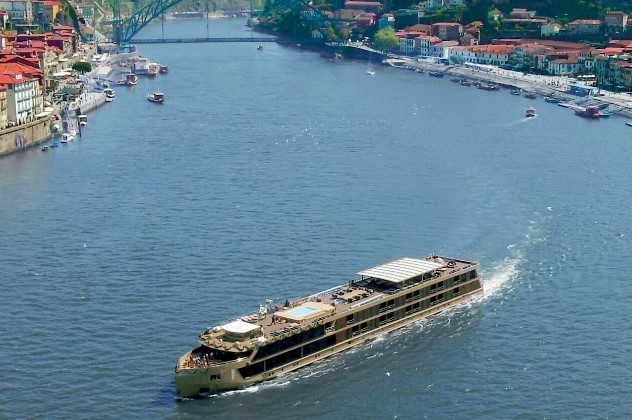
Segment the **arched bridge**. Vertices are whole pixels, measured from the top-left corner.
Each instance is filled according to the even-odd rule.
[[[114,13],[113,26],[113,41],[119,44],[126,44],[131,42],[134,37],[150,22],[154,19],[162,16],[169,9],[184,0],[151,0],[147,3],[135,9],[133,13],[125,17],[121,17],[121,11],[120,0],[109,0]],[[310,5],[310,0],[273,0],[274,7],[294,10],[301,13],[308,18],[308,20],[315,21],[318,25],[328,18],[318,10]]]

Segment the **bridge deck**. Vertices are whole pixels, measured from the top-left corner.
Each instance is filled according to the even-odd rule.
[[[275,37],[202,37],[198,38],[148,38],[134,39],[129,42],[132,44],[153,44],[176,43],[231,43],[235,42],[252,43],[266,43],[279,42],[279,39]]]

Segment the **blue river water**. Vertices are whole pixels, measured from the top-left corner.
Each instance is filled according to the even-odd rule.
[[[169,66],[170,73],[118,92],[116,102],[92,114],[82,139],[46,153],[36,149],[0,159],[0,361],[4,369],[0,383],[0,418],[256,418],[260,419],[629,418],[631,414],[632,312],[632,227],[630,223],[632,132],[619,117],[598,121],[582,120],[561,107],[497,92],[486,92],[409,72],[377,66],[374,78],[366,75],[366,62],[330,62],[315,53],[268,43],[261,52],[253,44],[143,45],[141,53]],[[174,368],[177,357],[193,347],[201,330],[253,311],[265,300],[307,295],[347,281],[356,271],[402,256],[419,256],[435,253],[481,261],[486,297],[275,381],[201,400],[174,402]],[[169,35],[200,36],[204,23],[169,21]],[[212,35],[244,33],[243,19],[211,22]],[[159,88],[168,97],[163,107],[147,102],[144,96]],[[527,121],[523,112],[533,104],[540,115]],[[159,22],[147,28],[145,37],[162,33]]]

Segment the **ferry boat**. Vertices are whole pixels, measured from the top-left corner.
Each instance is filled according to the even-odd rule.
[[[604,116],[601,112],[598,107],[594,106],[588,106],[587,108],[581,109],[582,108],[575,109],[575,114],[581,117],[592,119],[598,119]]]
[[[286,301],[282,307],[272,306],[270,301],[257,312],[219,326],[204,330],[199,336],[199,345],[179,358],[175,368],[175,377],[177,398],[192,398],[205,394],[241,388],[282,375],[369,341],[381,334],[395,330],[481,294],[483,290],[478,272],[479,263],[438,256],[429,256],[424,258],[402,258],[357,273],[358,277],[345,284],[293,301]]]
[[[155,92],[150,95],[147,96],[147,100],[151,102],[163,104],[161,103],[164,103],[165,97],[164,99],[164,94],[160,92]]]
[[[536,113],[536,109],[532,107],[529,107],[526,111],[526,117],[529,118],[535,117],[537,115]]]
[[[133,73],[130,73],[126,75],[126,82],[128,86],[135,86],[138,82],[138,77],[137,75]]]
[[[103,92],[105,95],[105,102],[113,102],[114,99],[116,95],[114,90],[110,88],[106,88],[108,89],[104,89]]]

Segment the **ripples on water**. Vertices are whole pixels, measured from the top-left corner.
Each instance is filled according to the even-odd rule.
[[[538,102],[538,118],[523,122],[524,110],[534,102],[499,92],[482,92],[408,72],[379,68],[375,78],[365,77],[366,63],[331,63],[312,53],[271,45],[258,53],[253,45],[184,45],[176,47],[148,46],[142,52],[170,66],[170,74],[118,93],[116,103],[91,116],[85,138],[46,154],[35,150],[0,160],[0,263],[3,268],[0,298],[0,360],[6,368],[0,386],[0,417],[125,418],[129,417],[323,419],[401,418],[628,418],[632,340],[625,327],[630,323],[632,234],[627,218],[632,197],[629,174],[630,132],[619,118],[596,122],[580,120],[566,110]],[[485,281],[484,297],[277,380],[203,400],[174,403],[173,367],[178,356],[192,347],[200,330],[253,310],[263,299],[306,295],[344,282],[352,272],[393,258],[433,253],[480,260]],[[168,103],[158,108],[144,100],[146,93],[159,88],[167,93]],[[242,24],[228,21],[225,33],[241,33]]]

